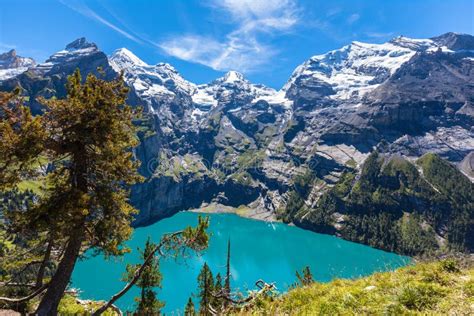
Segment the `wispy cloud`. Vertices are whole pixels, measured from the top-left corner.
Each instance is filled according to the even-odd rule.
[[[90,8],[83,2],[79,0],[74,1],[70,0],[66,1],[67,0],[59,0],[60,3],[66,6],[76,12],[82,15],[102,24],[118,33],[131,40],[140,44],[144,44],[144,40],[139,37],[132,32],[128,31],[106,19]]]
[[[380,39],[393,37],[395,33],[393,32],[366,32],[365,35],[370,38]]]
[[[298,8],[294,0],[214,0],[208,4],[213,9],[222,11],[229,16],[231,22],[235,24],[235,28],[220,40],[213,37],[194,34],[178,35],[163,41],[159,45],[167,54],[187,61],[199,63],[210,67],[216,70],[229,70],[234,69],[242,71],[251,71],[268,62],[270,58],[278,54],[277,48],[265,41],[262,35],[270,36],[274,34],[289,31],[299,22]]]
[[[351,25],[352,24],[356,22],[360,19],[360,15],[356,13],[352,14],[347,18],[347,23]]]

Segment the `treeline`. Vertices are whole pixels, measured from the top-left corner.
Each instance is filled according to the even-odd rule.
[[[474,186],[469,179],[448,162],[433,154],[426,154],[414,164],[398,156],[386,157],[374,151],[366,160],[358,176],[353,170],[347,170],[333,187],[322,195],[314,208],[308,207],[304,202],[308,197],[311,187],[321,180],[314,176],[299,176],[295,181],[295,190],[290,192],[286,208],[280,211],[280,217],[286,221],[292,221],[303,227],[319,232],[339,235],[343,238],[375,247],[408,255],[425,255],[452,251],[471,252],[474,248]]]

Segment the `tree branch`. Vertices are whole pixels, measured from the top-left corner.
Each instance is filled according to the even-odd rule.
[[[29,295],[22,298],[16,298],[0,297],[0,301],[3,301],[9,303],[20,303],[28,301],[33,298],[39,295],[40,294],[45,290],[46,290],[49,285],[49,283],[46,283],[41,287],[36,290]]]
[[[136,270],[131,280],[126,284],[124,288],[112,296],[110,300],[105,304],[95,311],[92,315],[95,316],[101,315],[103,313],[110,307],[120,298],[127,293],[140,278],[144,270],[150,263],[158,251],[160,256],[166,255],[162,251],[162,247],[164,246],[171,240],[175,237],[182,234],[184,231],[179,231],[174,233],[170,234],[164,236],[160,242],[147,257],[144,262],[140,267],[140,268]]]

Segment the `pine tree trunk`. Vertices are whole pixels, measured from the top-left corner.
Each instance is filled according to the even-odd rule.
[[[53,234],[51,233],[48,241],[48,245],[44,256],[38,271],[36,279],[36,283],[35,288],[37,289],[42,287],[43,285],[43,280],[46,268],[47,265],[50,260],[53,244]]]
[[[44,316],[57,315],[57,311],[59,303],[69,283],[75,264],[80,252],[82,243],[84,236],[84,229],[81,224],[80,227],[75,229],[70,236],[70,238],[65,252],[63,258],[59,264],[56,272],[51,280],[47,291],[43,297],[36,311],[35,315]]]
[[[231,275],[230,274],[230,258],[231,254],[230,238],[228,240],[227,254],[226,271],[226,275],[224,289],[225,294],[229,299],[231,294],[230,279]],[[228,308],[229,302],[226,298],[224,301],[224,306]]]

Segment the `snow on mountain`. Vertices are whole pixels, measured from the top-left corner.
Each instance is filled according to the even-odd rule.
[[[435,42],[433,40],[429,39],[416,39],[410,38],[403,36],[398,36],[388,42],[397,46],[410,49],[410,50],[419,51],[423,51],[434,47],[437,46]]]
[[[162,63],[155,65],[149,65],[124,47],[114,52],[109,58],[109,62],[113,69],[118,72],[123,71],[126,82],[134,89],[138,96],[147,102],[152,111],[156,111],[156,104],[166,102],[172,102],[177,97],[189,97],[194,105],[193,114],[192,116],[196,118],[201,117],[207,112],[221,103],[228,103],[237,100],[244,100],[249,103],[255,102],[259,100],[268,100],[269,103],[278,103],[287,101],[282,93],[278,94],[275,90],[262,85],[254,84],[250,83],[241,73],[234,71],[227,72],[224,76],[213,81],[208,84],[196,85],[184,79],[173,67],[166,63]]]
[[[222,77],[215,80],[208,84],[199,85],[192,96],[193,102],[198,105],[205,107],[215,107],[220,101],[224,101],[228,98],[238,96],[243,97],[253,103],[254,103],[260,100],[264,100],[271,104],[279,103],[284,103],[288,101],[284,96],[284,93],[282,93],[273,89],[260,84],[251,84],[241,73],[234,71],[229,71]]]
[[[109,58],[109,62],[115,71],[119,72],[123,71],[126,82],[134,89],[136,93],[150,104],[152,103],[152,99],[168,99],[173,98],[179,94],[185,94],[190,95],[196,90],[195,85],[189,82],[182,77],[174,67],[166,63],[160,63],[156,65],[149,65],[124,47],[115,51]]]
[[[333,99],[346,100],[356,97],[362,97],[365,93],[374,89],[383,82],[397,70],[403,64],[412,58],[417,52],[422,51],[434,50],[440,47],[436,42],[430,39],[411,39],[406,37],[400,36],[386,43],[380,44],[371,44],[354,41],[352,44],[345,46],[340,49],[331,51],[325,54],[314,56],[297,68],[286,85],[284,86],[283,90],[287,90],[299,79],[303,78],[323,83],[329,85],[335,93],[330,97]]]
[[[214,95],[214,89],[205,83],[204,85],[199,85],[192,95],[192,99],[195,104],[202,110],[208,110],[217,106],[218,102]]]
[[[88,42],[84,37],[82,37],[68,44],[65,49],[57,52],[49,57],[44,63],[38,64],[34,69],[42,73],[45,73],[49,71],[56,65],[67,64],[76,61],[80,59],[100,52],[98,48],[95,43]]]
[[[13,49],[5,53],[0,54],[0,81],[8,79],[16,76],[28,70],[29,67],[33,67],[35,65],[35,61],[33,59],[29,58],[22,57],[17,55],[16,51]]]
[[[117,50],[110,56],[109,61],[112,67],[118,72],[129,68],[138,67],[145,67],[148,65],[140,59],[130,51],[125,48],[121,48]]]
[[[244,79],[243,75],[241,73],[234,71],[228,71],[222,79],[223,82],[228,83],[235,83],[241,81],[245,80]]]

